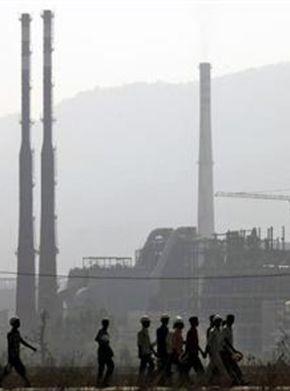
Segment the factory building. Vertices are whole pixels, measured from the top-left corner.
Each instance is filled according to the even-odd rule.
[[[122,264],[115,262],[104,267],[100,266],[99,260],[81,268],[71,270],[67,287],[61,294],[68,313],[89,308],[94,311],[104,309],[124,329],[132,328],[132,348],[135,342],[134,331],[137,327],[139,315],[147,312],[157,319],[164,310],[173,316],[180,315],[186,319],[193,314],[197,314],[201,320],[201,327],[208,325],[208,315],[218,313],[224,316],[229,313],[235,313],[237,320],[237,345],[246,353],[259,356],[271,353],[280,336],[279,332],[289,318],[281,317],[281,311],[286,311],[286,304],[290,296],[290,288],[287,277],[290,269],[290,253],[281,242],[273,242],[269,237],[262,239],[254,228],[251,232],[230,231],[223,235],[208,239],[201,238],[194,227],[182,227],[175,229],[157,229],[150,233],[134,264]],[[83,274],[85,279],[73,278]],[[134,319],[133,325],[127,322]],[[114,280],[117,276],[120,280]]]
[[[244,352],[260,356],[270,353],[279,338],[278,329],[282,327],[285,317],[281,316],[290,297],[290,287],[287,283],[287,271],[290,266],[290,252],[286,249],[284,230],[281,240],[273,241],[273,230],[269,228],[267,238],[262,238],[260,230],[228,232],[222,235],[215,234],[214,221],[214,198],[211,117],[211,65],[203,62],[200,66],[200,126],[198,184],[198,227],[158,228],[150,233],[142,248],[137,251],[134,263],[121,264],[115,260],[111,263],[98,259],[82,266],[84,268],[71,270],[67,287],[62,293],[62,299],[68,314],[89,307],[95,311],[103,307],[116,320],[134,350],[135,342],[135,330],[140,315],[145,312],[158,319],[160,314],[165,311],[173,316],[180,315],[186,319],[194,313],[201,318],[201,327],[208,325],[208,315],[218,313],[224,316],[229,312],[237,315],[237,344]],[[74,278],[79,274],[86,276],[83,280]],[[272,278],[273,273],[278,276]]]

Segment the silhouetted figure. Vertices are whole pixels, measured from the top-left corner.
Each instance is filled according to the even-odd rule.
[[[184,323],[181,317],[177,316],[175,321],[173,327],[174,330],[172,334],[172,338],[171,342],[172,346],[172,362],[176,367],[178,371],[180,376],[183,374],[184,368],[183,356],[184,354],[184,342],[183,335]]]
[[[204,374],[204,368],[201,361],[199,357],[200,352],[204,358],[206,353],[200,348],[199,343],[198,331],[197,329],[199,325],[199,318],[194,316],[189,318],[189,322],[191,327],[187,333],[186,341],[185,345],[186,363],[186,372],[188,377],[190,369],[193,368],[197,375],[200,376]]]
[[[206,331],[206,347],[205,351],[206,355],[209,354],[209,350],[208,343],[210,332],[214,325],[213,323],[214,321],[215,315],[213,314],[209,316],[209,326]]]
[[[233,331],[232,327],[235,321],[234,315],[230,314],[226,318],[225,324],[222,330],[222,346],[221,355],[224,365],[232,379],[234,385],[243,385],[244,383],[243,376],[241,370],[236,362],[242,358],[242,354],[234,348]]]
[[[162,381],[166,377],[170,377],[171,373],[170,357],[170,353],[168,347],[169,330],[168,326],[170,318],[168,314],[163,314],[160,319],[162,325],[157,329],[156,334],[157,352],[159,371],[162,377]]]
[[[208,382],[210,385],[217,374],[221,383],[230,384],[231,380],[229,375],[225,367],[221,357],[222,343],[223,338],[222,337],[221,324],[222,326],[222,319],[219,315],[215,315],[213,322],[213,327],[210,329],[208,339],[208,350],[210,361],[206,373]]]
[[[7,333],[8,347],[8,362],[4,369],[4,371],[0,381],[1,385],[6,376],[10,374],[11,370],[14,368],[24,381],[25,382],[25,386],[30,387],[30,383],[26,375],[26,369],[20,357],[20,345],[27,347],[35,352],[36,352],[36,348],[35,348],[25,341],[21,336],[19,331],[20,325],[20,318],[14,317],[10,319],[11,330]]]
[[[146,371],[149,378],[152,374],[155,367],[154,363],[153,356],[152,356],[154,352],[149,333],[149,328],[151,323],[148,316],[143,316],[140,321],[142,328],[138,333],[137,336],[138,356],[140,360],[139,375],[139,381],[143,381]]]
[[[108,332],[109,324],[109,319],[106,318],[102,320],[102,326],[97,335],[95,341],[99,344],[98,351],[98,370],[97,383],[99,384],[108,385],[110,379],[112,375],[114,370],[113,351],[110,345],[110,337]],[[105,368],[106,369],[106,373],[104,377]]]

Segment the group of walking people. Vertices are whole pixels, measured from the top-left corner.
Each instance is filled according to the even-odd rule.
[[[181,317],[176,317],[173,323],[173,329],[169,329],[170,318],[168,314],[163,314],[160,319],[161,324],[156,331],[156,338],[152,340],[150,334],[151,319],[147,316],[140,318],[141,329],[137,334],[138,357],[140,361],[139,372],[139,381],[143,382],[154,378],[161,383],[170,383],[175,372],[181,382],[188,382],[191,369],[195,370],[197,382],[212,384],[216,382],[221,384],[240,385],[245,384],[238,362],[242,359],[243,355],[234,347],[233,326],[235,319],[234,315],[228,314],[224,320],[218,315],[212,315],[209,319],[210,323],[206,335],[206,344],[204,350],[200,347],[198,331],[199,319],[195,315],[189,318],[189,327],[185,339],[183,333],[185,324]],[[109,325],[109,319],[102,319],[102,326],[94,340],[99,344],[98,355],[98,384],[108,385],[114,370],[113,351],[110,345],[110,340],[108,331]],[[200,357],[209,359],[206,369]]]
[[[196,372],[196,380],[204,383],[211,384],[217,381],[220,383],[240,385],[244,384],[243,376],[238,364],[244,355],[235,349],[233,337],[233,326],[235,319],[234,315],[229,314],[224,321],[219,315],[212,315],[210,318],[210,324],[207,330],[206,341],[206,345],[204,349],[200,348],[198,331],[199,321],[198,317],[194,316],[189,318],[189,327],[185,339],[183,335],[184,323],[181,317],[177,317],[174,321],[172,330],[169,329],[170,318],[167,314],[163,314],[160,320],[161,324],[156,331],[156,340],[152,342],[149,334],[150,320],[148,316],[141,317],[141,329],[138,334],[138,347],[140,363],[139,374],[141,378],[152,375],[155,368],[154,355],[157,360],[157,373],[162,381],[170,381],[175,369],[181,381],[188,381],[191,368]],[[209,362],[206,368],[204,366],[200,357],[205,358],[209,357]]]
[[[161,324],[156,331],[156,338],[152,341],[149,333],[151,322],[149,316],[144,316],[140,319],[141,329],[137,334],[138,357],[140,361],[139,372],[139,381],[144,381],[152,379],[154,374],[159,382],[169,383],[175,371],[181,381],[188,381],[191,368],[195,370],[197,382],[212,384],[217,381],[222,384],[241,385],[245,384],[238,362],[242,359],[243,355],[234,347],[233,326],[235,319],[234,315],[228,314],[224,320],[218,315],[212,315],[209,319],[210,323],[206,333],[206,342],[204,350],[200,347],[198,331],[199,319],[195,315],[189,318],[189,327],[185,339],[183,333],[184,323],[181,317],[176,317],[173,323],[173,329],[169,329],[170,318],[168,314],[163,314],[160,319]],[[26,375],[26,370],[20,358],[20,345],[24,345],[34,351],[37,350],[22,338],[19,331],[20,325],[19,317],[10,319],[11,329],[7,335],[8,343],[8,362],[0,379],[0,384],[13,368],[17,371],[24,381],[26,386],[30,386],[29,381]],[[106,318],[101,321],[101,327],[94,340],[98,343],[98,366],[97,383],[104,386],[108,385],[114,370],[113,351],[110,343],[109,328],[110,321]],[[208,364],[205,369],[200,356],[204,359],[209,358]]]

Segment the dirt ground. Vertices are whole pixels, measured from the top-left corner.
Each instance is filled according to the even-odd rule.
[[[43,368],[39,367],[37,368],[27,368],[28,376],[33,388],[53,388],[62,389],[66,388],[83,389],[94,387],[96,386],[96,369],[91,367],[84,367],[80,368],[74,367],[59,367]],[[255,387],[272,389],[276,387],[290,387],[290,366],[279,364],[270,364],[262,366],[254,366],[243,368],[244,375],[251,389],[255,389]],[[137,373],[137,369],[135,368],[130,370],[116,371],[112,380],[111,384],[114,388],[119,390],[126,389],[136,389],[134,386],[138,385]],[[196,389],[201,388],[207,384],[203,383],[197,384],[192,373],[189,384],[180,384],[178,380],[174,380],[168,389]],[[2,386],[6,388],[19,388],[23,386],[22,381],[16,373],[12,372],[4,382]],[[137,388],[156,389],[161,385],[157,377]],[[210,387],[204,387],[204,389],[215,389],[217,384]]]

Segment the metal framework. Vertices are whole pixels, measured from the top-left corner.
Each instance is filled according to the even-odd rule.
[[[107,256],[87,256],[82,258],[82,263],[83,267],[92,267],[95,265],[105,268],[113,267],[117,265],[120,265],[124,267],[132,267],[133,265],[133,261],[132,257]]]
[[[219,191],[215,193],[216,198],[217,197],[240,198],[249,199],[254,199],[271,200],[282,201],[286,201],[290,203],[290,195],[284,195],[264,194],[260,193],[242,192],[227,192]]]

